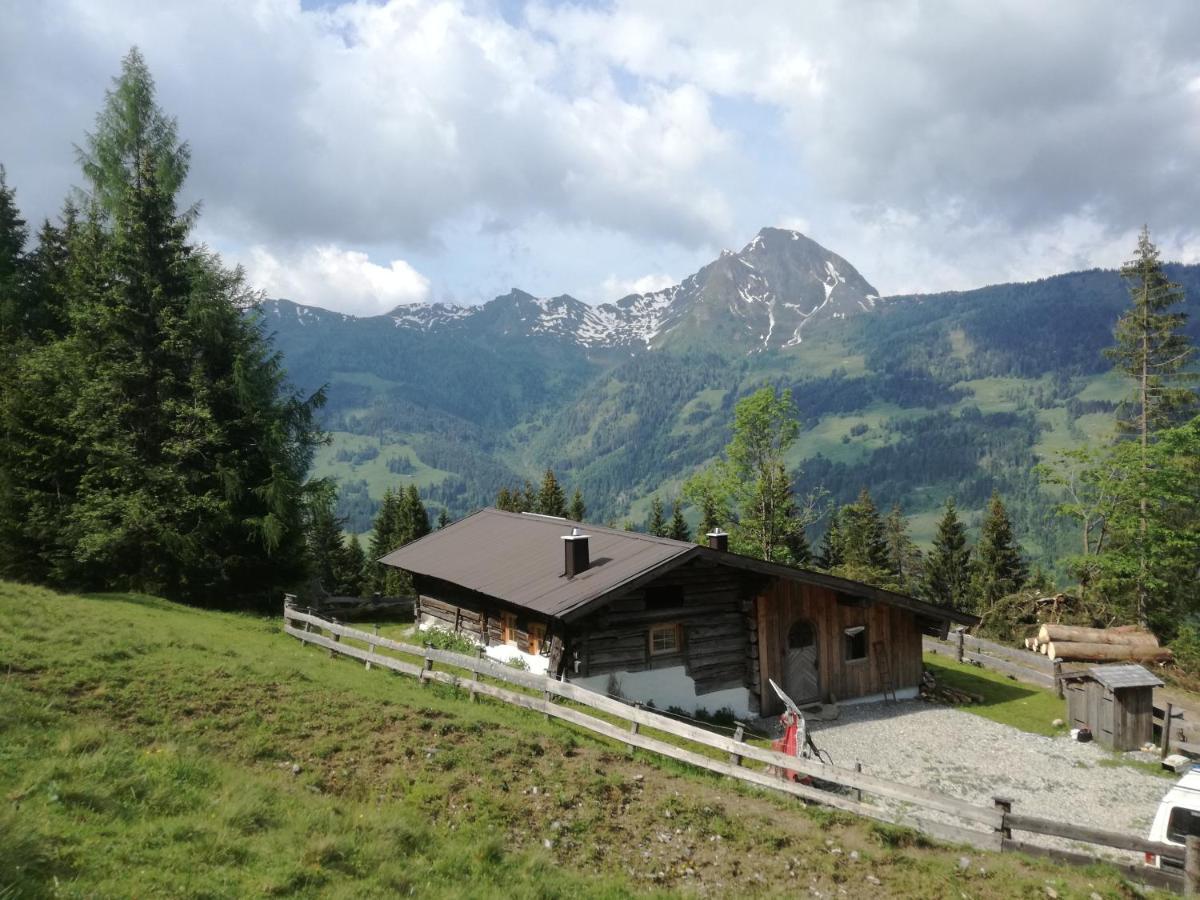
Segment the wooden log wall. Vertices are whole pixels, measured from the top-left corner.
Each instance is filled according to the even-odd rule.
[[[415,579],[418,595],[416,614],[419,622],[422,616],[429,616],[436,627],[469,636],[489,646],[504,645],[502,614],[516,615],[516,647],[523,652],[530,652],[529,627],[531,623],[542,623],[546,628],[542,652],[551,655],[552,672],[557,672],[563,657],[564,636],[563,629],[548,619],[531,614],[527,611],[505,606],[495,599],[469,591],[451,583],[431,578],[419,576]]]
[[[784,688],[782,666],[790,628],[799,618],[811,622],[817,633],[819,688],[823,699],[845,700],[882,693],[884,689],[880,660],[874,645],[883,642],[894,689],[899,690],[918,686],[921,678],[921,635],[914,615],[909,611],[881,603],[862,605],[849,597],[839,603],[839,595],[828,588],[778,579],[758,597],[758,643],[763,714],[782,712],[782,705],[766,683],[771,677]],[[847,662],[844,658],[844,630],[861,624],[867,627],[867,659]]]
[[[752,597],[761,583],[760,577],[697,560],[617,599],[570,627],[582,660],[579,674],[585,676],[683,666],[700,694],[729,688],[757,686],[757,661],[752,656],[748,617],[753,615]],[[681,645],[678,653],[658,655],[650,654],[649,633],[651,626],[671,623],[680,625]]]

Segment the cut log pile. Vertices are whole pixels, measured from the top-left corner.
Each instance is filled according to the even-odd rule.
[[[1042,625],[1035,637],[1026,638],[1025,644],[1028,649],[1065,661],[1107,662],[1114,661],[1167,662],[1172,659],[1171,650],[1160,646],[1155,636],[1134,626],[1122,626],[1104,629],[1052,624]]]
[[[930,702],[959,705],[982,702],[984,698],[980,695],[958,689],[939,683],[931,672],[927,670],[923,672],[920,690],[920,696]]]

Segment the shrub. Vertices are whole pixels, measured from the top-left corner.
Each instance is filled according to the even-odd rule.
[[[432,627],[421,633],[423,643],[431,645],[435,648],[470,655],[474,655],[479,645],[472,639],[460,634],[436,627]]]

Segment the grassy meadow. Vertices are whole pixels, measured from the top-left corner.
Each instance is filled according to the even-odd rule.
[[[913,833],[811,808],[646,756],[628,757],[624,748],[540,716],[485,701],[472,704],[460,692],[361,667],[280,635],[280,620],[198,610],[136,595],[74,596],[0,582],[0,897],[523,897],[770,896],[817,890],[824,896],[1043,897],[1048,885],[1061,897],[1131,897],[1116,872],[1104,867],[1079,870],[1033,860],[931,845]]]

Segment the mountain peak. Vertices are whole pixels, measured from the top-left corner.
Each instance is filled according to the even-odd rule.
[[[725,351],[757,352],[796,346],[811,335],[816,322],[871,312],[879,293],[847,261],[798,231],[764,226],[740,252],[724,250],[717,259],[675,285],[661,290],[623,297],[616,302],[590,306],[567,294],[542,299],[516,287],[479,307],[421,303],[398,306],[387,314],[396,327],[424,331],[466,328],[511,339],[530,338],[561,338],[588,349],[645,349],[698,346]]]

